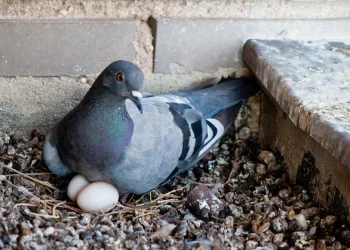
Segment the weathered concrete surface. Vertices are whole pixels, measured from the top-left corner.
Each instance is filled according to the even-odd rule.
[[[120,59],[132,61],[134,58],[134,48],[133,43],[135,39],[136,27],[136,22],[131,20],[113,20],[53,20],[32,20],[28,21],[14,20],[6,20],[0,21],[0,76],[42,76],[75,75],[96,74],[100,73],[107,64]]]
[[[316,199],[320,201],[320,208],[325,209],[330,213],[334,213],[339,218],[350,223],[349,209],[350,199],[350,184],[349,179],[350,175],[350,171],[349,167],[343,164],[328,151],[317,142],[307,133],[294,125],[290,119],[280,107],[274,103],[265,94],[262,99],[259,138],[262,143],[263,147],[270,147],[280,152],[287,165],[290,179],[297,184],[304,186]]]
[[[0,89],[5,91],[0,91],[0,131],[22,133],[28,134],[32,129],[38,129],[42,131],[46,131],[56,121],[62,117],[80,101],[88,89],[90,85],[66,81],[64,79],[69,77],[63,77],[62,81],[54,80],[51,78],[34,78],[23,80],[26,78],[15,79],[17,78],[8,78],[9,81],[0,83]]]
[[[157,21],[157,26],[155,54],[155,73],[188,73],[193,71],[210,72],[214,72],[221,68],[236,68],[243,67],[241,56],[241,51],[243,44],[246,40],[251,38],[268,39],[298,39],[319,40],[326,39],[330,41],[337,41],[346,39],[350,41],[350,19],[297,20],[269,20],[255,19],[251,20],[245,19],[162,19]]]
[[[266,91],[288,116],[294,124],[317,142],[350,170],[350,53],[350,44],[343,43],[321,42],[273,41],[249,40],[244,47],[243,58],[253,72],[261,82]]]
[[[63,116],[79,102],[90,86],[95,81],[96,76],[73,77],[61,76],[59,77],[0,77],[0,131],[22,133],[27,134],[34,128],[44,132],[57,120]],[[176,91],[188,88],[205,80],[211,79],[217,82],[223,76],[228,77],[227,73],[219,71],[214,74],[210,73],[200,73],[182,74],[175,77],[173,75],[153,74],[145,71],[145,86],[144,91],[157,94]],[[246,71],[238,71],[233,73],[237,78],[243,75],[247,75]]]

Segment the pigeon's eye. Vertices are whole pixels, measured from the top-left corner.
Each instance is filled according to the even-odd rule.
[[[117,72],[116,79],[118,82],[123,82],[124,80],[124,74],[120,72],[118,74]]]

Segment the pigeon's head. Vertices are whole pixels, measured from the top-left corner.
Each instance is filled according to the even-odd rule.
[[[123,97],[126,99],[130,99],[137,107],[142,114],[142,105],[140,100],[142,97],[141,91],[143,87],[144,83],[144,75],[141,69],[131,62],[121,60],[111,63],[104,71],[102,82],[103,86],[107,87],[113,94],[119,97]]]

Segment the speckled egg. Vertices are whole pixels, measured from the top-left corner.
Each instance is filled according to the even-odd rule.
[[[79,194],[77,199],[77,203],[80,208],[85,211],[88,212],[102,213],[107,212],[113,208],[119,199],[119,193],[115,186],[111,184],[106,182],[98,181],[99,182],[94,182],[86,186]]]
[[[67,190],[67,194],[70,199],[74,202],[77,202],[77,199],[78,195],[82,189],[90,183],[84,176],[78,174],[74,177],[73,177],[68,186]]]

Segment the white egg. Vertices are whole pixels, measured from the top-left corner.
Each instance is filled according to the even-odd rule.
[[[68,186],[67,190],[67,194],[70,199],[74,202],[77,202],[77,199],[78,195],[82,189],[90,183],[84,176],[78,174],[74,177],[73,177]]]
[[[119,193],[115,186],[111,184],[106,182],[98,181],[99,182],[94,182],[88,185],[79,193],[77,201],[78,206],[83,210],[87,212],[107,212],[113,208],[119,199]]]

